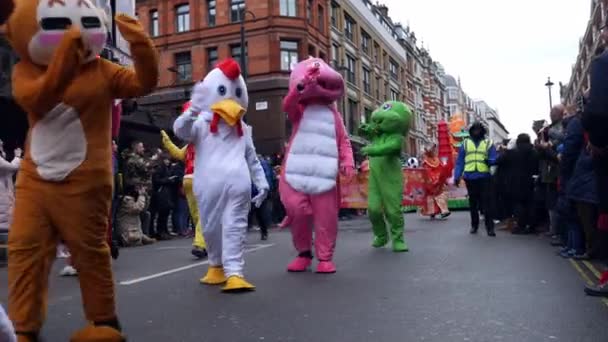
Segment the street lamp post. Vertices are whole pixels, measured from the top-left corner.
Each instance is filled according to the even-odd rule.
[[[246,45],[245,40],[245,21],[247,14],[251,15],[254,21],[257,19],[254,13],[250,11],[243,8],[242,15],[240,23],[240,41],[241,39],[240,48],[241,49],[240,56],[241,72],[245,81],[247,79],[248,75],[247,65],[245,57],[245,49]]]
[[[550,77],[548,77],[548,80],[546,84],[545,85],[548,89],[549,94],[549,98],[550,110],[553,108],[552,101],[552,94],[551,89],[554,84],[550,79]]]

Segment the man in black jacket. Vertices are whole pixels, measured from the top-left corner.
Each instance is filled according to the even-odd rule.
[[[162,155],[157,165],[152,177],[152,194],[150,210],[151,214],[150,233],[159,240],[166,240],[171,239],[168,229],[168,221],[170,213],[174,206],[174,195],[178,185],[181,181],[178,175],[172,175],[170,167],[171,163],[169,157]],[[154,224],[157,218],[156,227]]]

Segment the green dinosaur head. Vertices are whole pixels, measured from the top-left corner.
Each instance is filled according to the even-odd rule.
[[[371,118],[371,125],[375,126],[375,127],[379,133],[400,133],[405,136],[409,131],[412,113],[408,106],[402,102],[394,101],[387,101],[373,112]]]

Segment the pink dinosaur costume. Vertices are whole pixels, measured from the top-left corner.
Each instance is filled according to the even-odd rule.
[[[312,261],[312,245],[313,231],[310,226],[311,218],[314,226],[315,240],[315,249],[319,263],[317,267],[317,273],[334,273],[336,269],[332,260],[337,236],[339,201],[339,187],[338,180],[339,172],[347,176],[354,175],[354,164],[351,145],[340,113],[336,109],[335,101],[344,95],[344,82],[342,76],[320,59],[310,57],[294,66],[291,74],[288,94],[284,100],[283,107],[293,125],[293,132],[288,146],[279,185],[281,200],[285,207],[288,218],[285,223],[290,224],[294,246],[299,253],[298,257],[288,265],[288,272],[301,272],[307,270]]]

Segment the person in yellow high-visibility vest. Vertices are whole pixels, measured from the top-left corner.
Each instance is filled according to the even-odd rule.
[[[192,220],[195,224],[195,236],[193,244],[192,254],[198,258],[204,258],[207,256],[206,245],[202,232],[202,224],[199,215],[198,206],[193,191],[194,157],[194,145],[189,144],[181,148],[177,147],[171,140],[165,131],[161,131],[162,141],[163,146],[173,158],[182,161],[186,164],[185,175],[183,181],[183,187],[185,195],[187,199],[188,205]],[[189,108],[190,102],[187,102],[183,108],[184,113]]]
[[[487,131],[481,122],[476,122],[471,125],[469,132],[470,137],[465,140],[460,148],[454,175],[455,184],[458,185],[463,177],[465,181],[468,193],[471,221],[471,234],[476,234],[479,227],[479,223],[480,219],[479,215],[480,211],[484,214],[486,230],[488,235],[493,237],[495,236],[494,227],[493,200],[491,194],[491,176],[490,167],[496,164],[497,157],[497,153],[492,141],[486,138]]]

